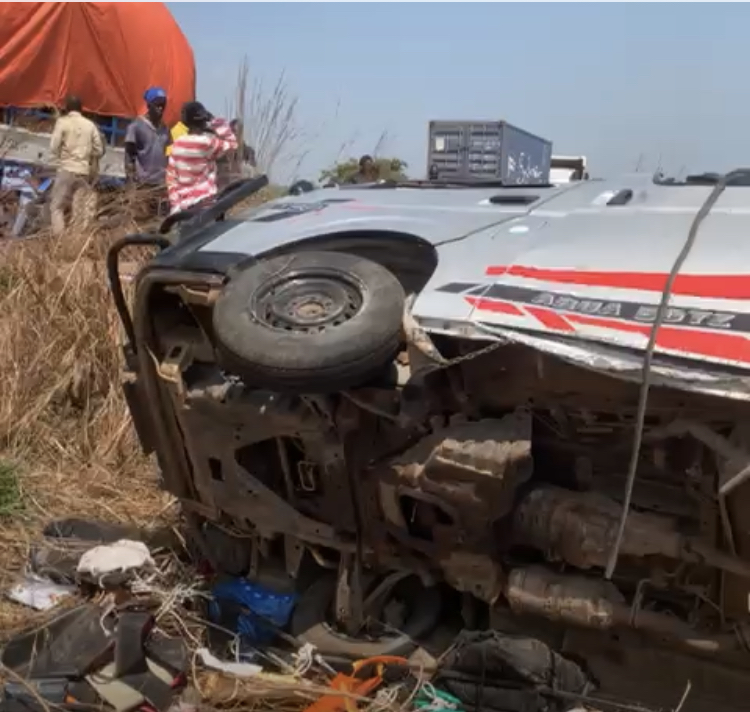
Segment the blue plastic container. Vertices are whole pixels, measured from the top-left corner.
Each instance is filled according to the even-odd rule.
[[[226,579],[218,584],[211,590],[214,598],[209,607],[209,614],[213,621],[218,622],[222,617],[222,608],[234,609],[238,606],[247,609],[269,621],[277,628],[283,629],[288,623],[297,600],[296,594],[281,594],[243,578]],[[248,613],[240,613],[237,619],[236,632],[245,643],[253,645],[271,642],[275,634],[274,628]]]

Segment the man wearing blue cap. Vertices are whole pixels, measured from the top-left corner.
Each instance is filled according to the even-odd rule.
[[[160,87],[151,87],[145,93],[146,113],[133,121],[128,127],[125,138],[125,173],[130,182],[146,189],[151,189],[151,202],[158,203],[158,189],[164,189],[167,163],[167,155],[166,150],[171,141],[169,129],[165,124],[163,118],[167,102],[166,91]]]

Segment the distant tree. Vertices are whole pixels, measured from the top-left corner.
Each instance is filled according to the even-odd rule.
[[[320,183],[324,185],[332,181],[338,184],[345,184],[359,169],[359,158],[352,157],[344,161],[339,161],[329,168],[322,171],[320,175]],[[402,180],[406,179],[406,170],[408,166],[406,162],[398,158],[379,158],[375,157],[374,161],[378,168],[379,178],[385,180]]]

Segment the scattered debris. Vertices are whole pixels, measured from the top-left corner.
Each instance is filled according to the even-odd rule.
[[[463,712],[465,708],[460,700],[446,692],[437,689],[429,683],[425,683],[414,700],[414,706],[416,710],[420,710],[426,712],[441,712],[449,710],[455,710],[458,712]]]
[[[77,570],[79,574],[86,574],[98,579],[108,574],[151,569],[156,566],[147,546],[141,542],[122,540],[114,543],[95,547],[84,553],[78,563]]]
[[[568,712],[573,708],[590,711],[596,682],[580,665],[535,638],[496,631],[464,632],[445,641],[440,652],[434,642],[422,646],[412,640],[409,658],[391,654],[356,654],[377,645],[377,638],[344,637],[339,655],[293,636],[293,614],[316,578],[304,586],[268,569],[249,577],[220,575],[209,570],[205,561],[187,561],[184,547],[179,554],[156,545],[153,533],[101,528],[97,523],[70,521],[51,524],[44,532],[45,543],[32,551],[31,562],[35,570],[8,594],[13,600],[43,610],[53,610],[64,597],[80,596],[78,605],[54,613],[45,623],[11,638],[3,649],[0,662],[7,672],[0,712],[45,712],[51,706],[63,711],[102,707],[119,712],[187,712],[230,705],[312,712],[373,712],[396,708],[407,712],[462,712],[477,708],[511,712]],[[410,604],[417,609],[432,607],[422,593]],[[331,629],[336,625],[315,617],[316,626]],[[611,710],[651,710],[613,706]],[[41,571],[54,572],[54,578],[41,575]]]
[[[213,601],[209,610],[213,621],[237,633],[244,644],[266,643],[274,637],[276,631],[284,628],[288,623],[296,601],[296,596],[289,594],[279,594],[261,585],[242,578],[232,578],[219,582],[212,590]]]
[[[86,520],[75,518],[53,521],[46,526],[43,531],[44,536],[52,539],[75,540],[102,544],[113,543],[123,539],[142,541],[144,537],[149,538],[149,534],[141,531],[132,526],[92,520]]]
[[[63,600],[76,592],[76,587],[68,585],[58,584],[32,573],[28,573],[23,580],[12,588],[7,594],[9,599],[16,602],[40,611],[46,611],[55,607]]]
[[[261,666],[243,662],[227,662],[220,660],[215,656],[206,648],[201,648],[197,650],[197,656],[206,667],[243,678],[248,677],[253,677],[262,672],[263,668]]]
[[[466,632],[459,635],[452,650],[446,657],[444,664],[450,670],[479,678],[489,676],[494,680],[504,680],[576,694],[583,694],[592,686],[592,682],[580,666],[558,654],[541,641],[530,637],[509,635],[494,631]],[[461,697],[461,693],[455,691],[456,696]]]
[[[131,526],[71,518],[52,522],[43,529],[43,539],[32,550],[30,560],[30,568],[35,573],[58,583],[77,584],[81,578],[79,568],[82,555],[99,546],[114,544],[120,541],[141,542],[152,550],[168,547],[171,542],[171,535],[161,531],[143,532]]]

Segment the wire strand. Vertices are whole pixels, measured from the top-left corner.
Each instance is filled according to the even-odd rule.
[[[731,180],[739,176],[747,177],[750,173],[750,169],[740,169],[721,177],[717,182],[695,216],[689,230],[687,238],[669,273],[651,331],[643,362],[641,382],[631,456],[627,473],[622,509],[615,541],[610,552],[604,578],[611,579],[616,568],[632,501],[632,495],[640,457],[651,378],[652,364],[657,336],[667,310],[676,278],[690,253],[695,242],[700,227]]]

